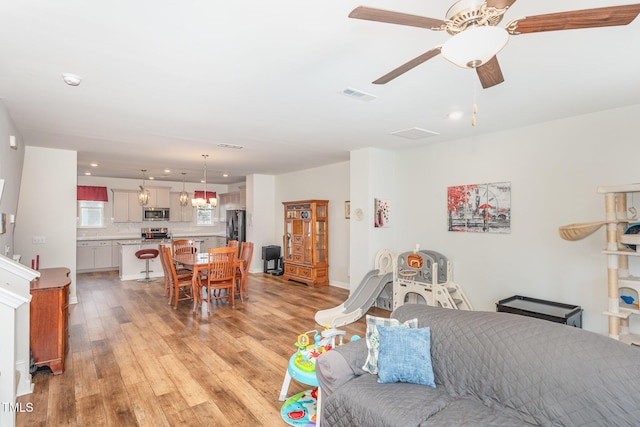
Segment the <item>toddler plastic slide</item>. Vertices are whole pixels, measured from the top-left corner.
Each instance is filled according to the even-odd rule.
[[[334,328],[355,322],[363,316],[375,302],[387,283],[393,283],[393,273],[387,273],[383,275],[379,275],[379,270],[375,269],[368,272],[357,287],[343,304],[333,308],[318,311],[315,316],[315,321],[322,326],[328,325]]]

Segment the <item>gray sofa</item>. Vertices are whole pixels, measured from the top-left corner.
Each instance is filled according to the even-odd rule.
[[[431,355],[436,387],[405,383],[378,384],[377,377],[362,370],[367,354],[365,339],[343,345],[319,357],[316,369],[322,392],[322,426],[512,426],[531,425],[554,426],[640,426],[640,348],[627,345],[602,335],[547,321],[505,313],[461,311],[407,303],[395,310],[391,317],[402,321],[418,318],[418,327],[430,326],[431,330]]]

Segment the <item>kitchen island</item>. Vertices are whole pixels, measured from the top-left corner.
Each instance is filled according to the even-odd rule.
[[[137,258],[135,254],[138,250],[145,249],[158,249],[159,245],[170,245],[171,241],[167,239],[155,240],[134,239],[132,240],[122,241],[118,242],[119,248],[119,276],[120,280],[135,280],[145,278],[146,261]],[[164,277],[164,273],[161,262],[159,257],[149,260],[149,277],[156,278]]]
[[[171,245],[171,239],[133,239],[118,242],[119,248],[119,276],[120,280],[136,280],[145,278],[146,261],[138,259],[135,254],[138,250],[145,249],[159,249],[159,245]],[[149,277],[154,278],[159,278],[164,276],[160,258],[157,257],[149,261]],[[201,239],[194,239],[199,252],[200,244],[204,241]]]

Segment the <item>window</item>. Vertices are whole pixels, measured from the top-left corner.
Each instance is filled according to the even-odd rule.
[[[214,215],[213,216],[214,209],[210,208],[197,208],[196,219],[196,225],[213,225]]]
[[[79,227],[90,228],[105,227],[104,214],[104,209],[105,203],[96,201],[78,201],[79,223]]]

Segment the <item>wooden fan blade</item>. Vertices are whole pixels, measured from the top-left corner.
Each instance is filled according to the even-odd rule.
[[[531,16],[509,23],[506,30],[513,35],[539,32],[563,30],[626,25],[634,20],[640,12],[640,4],[617,6],[571,11]]]
[[[437,47],[428,51],[408,62],[404,64],[383,76],[371,83],[374,84],[385,84],[419,65],[436,56],[440,53],[441,47]]]
[[[373,8],[361,6],[354,9],[349,15],[350,18],[360,19],[381,22],[424,28],[435,30],[441,30],[441,26],[445,24],[443,20],[419,16]]]
[[[484,64],[476,68],[476,71],[481,82],[483,88],[486,89],[504,82],[504,78],[499,64],[496,56],[495,56]]]
[[[502,9],[506,8],[511,7],[516,0],[487,0],[486,3],[488,7],[494,7],[498,9]]]

